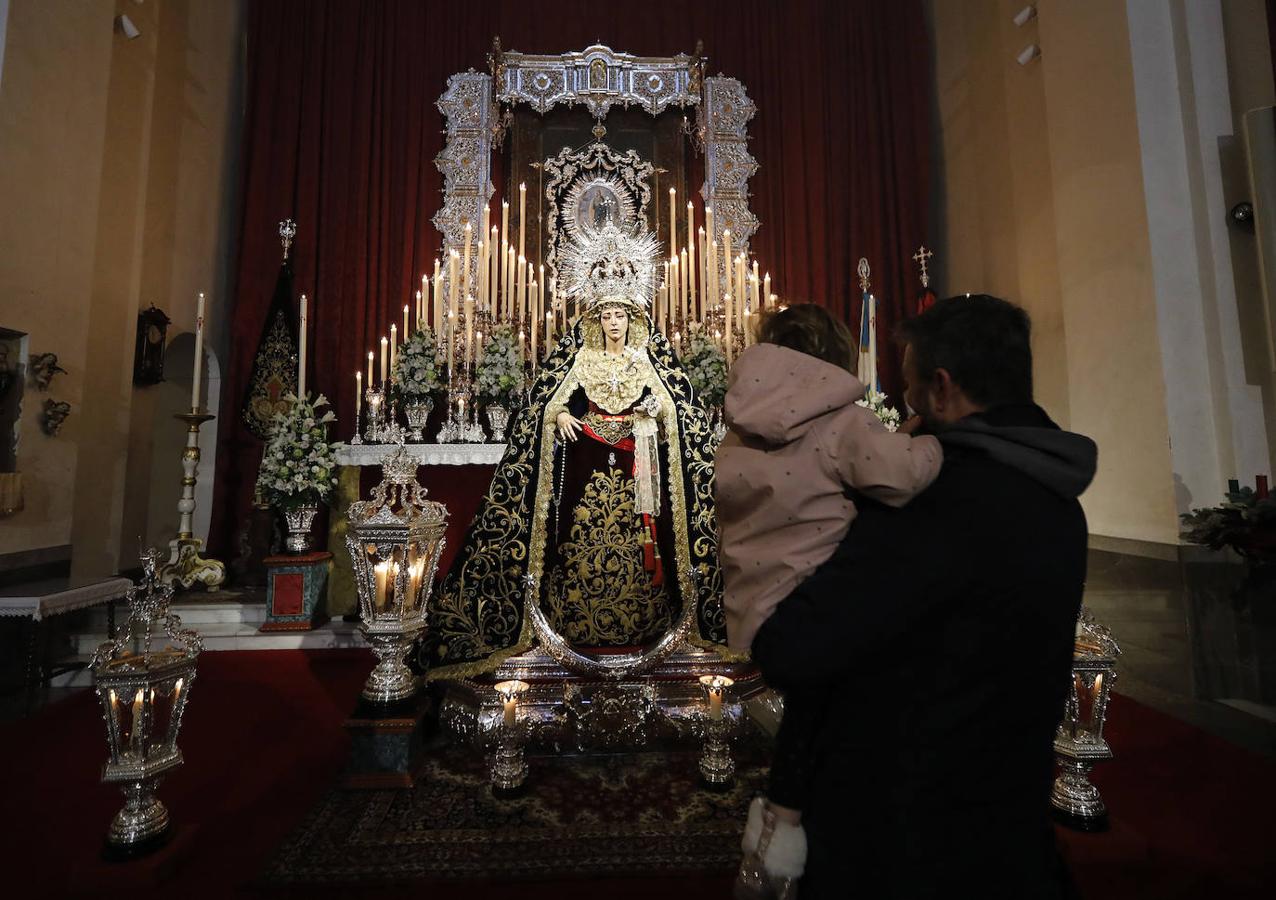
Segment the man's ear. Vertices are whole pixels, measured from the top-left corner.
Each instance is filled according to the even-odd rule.
[[[955,401],[956,385],[948,371],[943,368],[936,368],[930,381],[935,413],[944,413]]]

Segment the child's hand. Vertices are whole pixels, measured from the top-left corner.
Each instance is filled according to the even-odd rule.
[[[922,426],[922,418],[918,415],[914,415],[903,422],[897,429],[899,433],[911,435],[920,430]]]

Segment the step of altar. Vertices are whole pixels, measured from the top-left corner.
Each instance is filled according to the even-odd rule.
[[[264,601],[226,599],[222,600],[190,599],[184,598],[173,603],[171,609],[180,619],[183,627],[196,631],[201,637],[205,653],[232,650],[330,649],[367,646],[356,624],[337,619],[323,622],[308,631],[262,632],[260,627],[266,618]],[[82,629],[70,636],[70,654],[58,660],[57,664],[87,663],[98,646],[108,639],[108,618],[105,609],[95,609]],[[92,684],[91,674],[84,668],[56,676],[50,684],[55,687],[82,686]],[[115,614],[117,627],[122,628],[127,623],[127,607],[120,607]]]

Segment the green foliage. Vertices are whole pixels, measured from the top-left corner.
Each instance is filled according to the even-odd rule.
[[[520,351],[520,343],[512,325],[502,324],[494,327],[486,339],[475,365],[475,387],[479,400],[491,404],[514,405],[518,394],[523,390],[525,381],[524,366]]]
[[[1270,559],[1276,552],[1276,498],[1269,497],[1260,501],[1253,489],[1246,487],[1236,492],[1228,492],[1224,503],[1217,507],[1195,509],[1182,515],[1182,535],[1185,540],[1217,550],[1229,546],[1251,559]]]

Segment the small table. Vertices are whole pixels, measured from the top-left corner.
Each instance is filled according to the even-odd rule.
[[[134,586],[131,580],[120,576],[73,584],[69,578],[55,578],[0,588],[0,617],[19,617],[29,619],[31,623],[24,676],[25,708],[29,713],[34,697],[35,688],[56,674],[44,658],[47,635],[44,623],[48,618],[106,603],[108,613],[108,636],[115,637],[115,602],[124,596]],[[77,664],[58,669],[64,671],[81,666]]]

